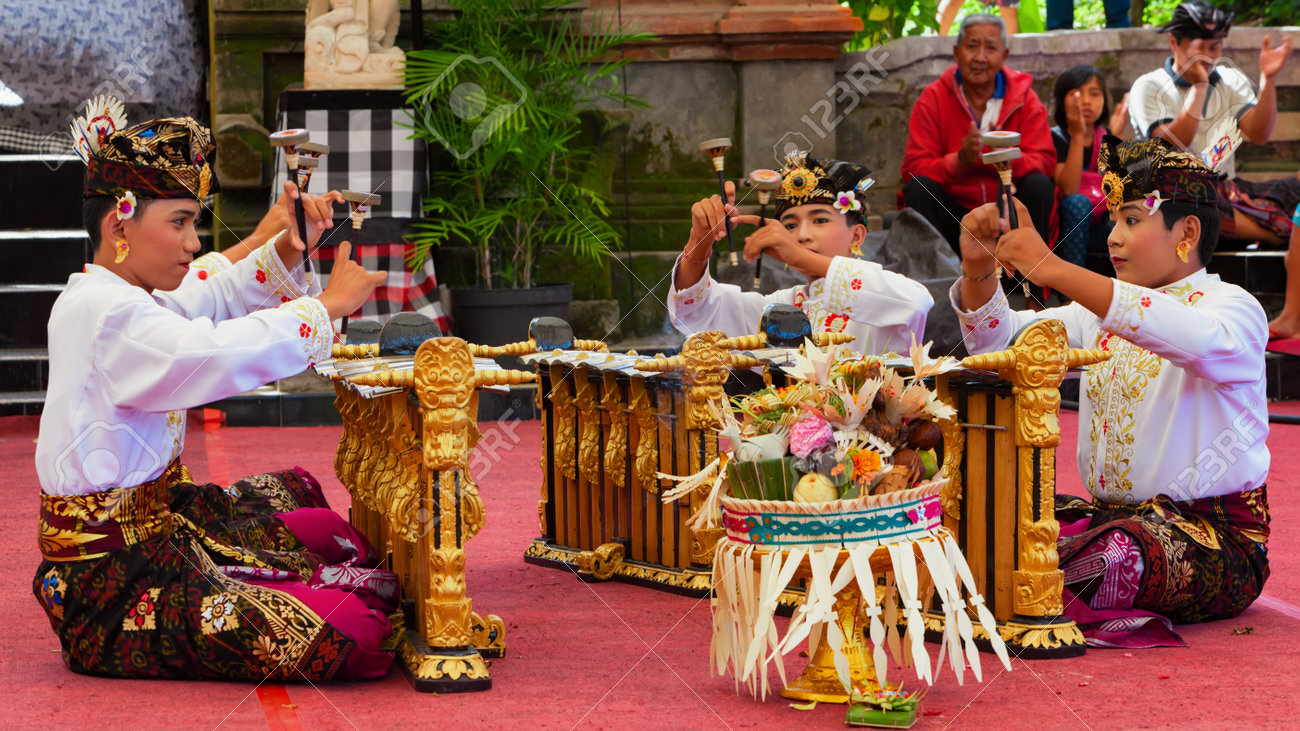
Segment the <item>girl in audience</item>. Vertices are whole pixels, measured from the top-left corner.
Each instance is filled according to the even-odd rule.
[[[1058,76],[1054,89],[1053,127],[1051,131],[1058,159],[1053,178],[1063,197],[1060,209],[1060,234],[1055,252],[1064,260],[1083,267],[1089,246],[1101,250],[1105,248],[1105,238],[1110,229],[1097,161],[1100,140],[1109,130],[1123,129],[1126,113],[1124,104],[1111,115],[1104,79],[1096,68],[1086,65],[1078,65],[1068,69]]]

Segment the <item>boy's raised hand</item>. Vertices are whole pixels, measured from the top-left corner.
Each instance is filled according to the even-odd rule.
[[[720,195],[714,195],[703,199],[693,204],[691,211],[692,228],[685,252],[686,257],[694,259],[707,259],[711,254],[713,245],[726,235],[726,227],[725,218],[732,217],[734,226],[735,208],[735,183],[729,180],[725,184],[727,199],[724,205]]]
[[[1051,267],[1043,266],[1056,258],[1034,227],[1026,207],[1018,199],[1012,198],[1018,214],[1019,227],[1008,231],[1006,221],[999,219],[999,230],[1004,232],[997,241],[994,251],[994,255],[1012,275],[1018,271],[1026,278],[1037,285],[1044,285],[1043,277],[1049,273]]]
[[[284,184],[283,194],[267,216],[283,222],[283,228],[288,229],[288,234],[279,238],[276,242],[277,253],[288,270],[293,271],[300,261],[306,246],[315,246],[326,228],[333,228],[333,203],[343,203],[342,195],[337,191],[330,191],[323,195],[306,194],[302,198],[308,241],[305,245],[298,237],[297,221],[293,200],[298,197],[298,190],[294,184],[286,180]]]
[[[383,284],[387,279],[387,272],[369,272],[359,264],[351,260],[351,242],[344,241],[339,246],[326,288],[317,299],[325,306],[331,320],[351,315],[361,307],[376,287]]]

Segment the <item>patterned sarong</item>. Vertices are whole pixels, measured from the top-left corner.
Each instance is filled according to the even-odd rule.
[[[1063,527],[1058,547],[1067,590],[1065,615],[1077,621],[1091,645],[1117,647],[1184,645],[1171,625],[1235,617],[1259,596],[1269,575],[1267,552],[1269,518],[1265,486],[1239,494],[1177,503],[1165,495],[1132,507],[1092,503],[1070,496],[1057,496],[1057,517]]]
[[[399,590],[393,573],[374,569],[378,562],[364,538],[328,507],[317,483],[302,469],[256,476],[227,487],[193,484],[184,468],[175,463],[158,479],[145,485],[80,496],[42,496],[40,543],[43,557],[32,586],[62,644],[64,660],[73,671],[114,677],[322,680],[384,676],[393,656],[382,647],[390,632],[388,613],[395,610]]]

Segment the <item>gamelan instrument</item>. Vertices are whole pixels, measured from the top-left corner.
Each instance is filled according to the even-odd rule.
[[[291,181],[297,190],[298,195],[295,199],[295,211],[299,236],[304,245],[303,258],[305,271],[312,272],[312,267],[306,231],[305,214],[301,197],[302,191],[299,180],[299,146],[309,141],[310,134],[308,130],[299,128],[292,128],[271,133],[269,137],[271,145],[283,148],[288,173],[287,180]]]
[[[724,222],[728,240],[729,250],[729,261],[732,266],[737,266],[739,262],[734,243],[734,236],[729,215],[725,215],[725,208],[728,202],[728,198],[725,186],[725,151],[731,147],[731,139],[725,137],[706,140],[700,143],[700,150],[709,156],[716,171],[720,188],[721,201],[724,207]]]
[[[760,228],[766,225],[766,207],[774,191],[781,187],[782,177],[779,172],[768,169],[759,169],[750,172],[745,182],[746,186],[753,187],[757,190],[760,207]],[[763,259],[761,253],[755,261],[755,265],[753,285],[755,290],[759,290]]]
[[[793,306],[776,306],[802,317],[805,331],[779,316],[773,319],[790,340],[772,348],[765,334],[728,339],[720,332],[699,333],[687,339],[679,356],[648,358],[632,353],[592,352],[588,343],[567,349],[538,349],[520,359],[537,367],[543,440],[543,498],[539,503],[540,535],[525,552],[526,562],[574,568],[584,580],[620,579],[700,596],[710,591],[712,554],[722,530],[696,531],[686,523],[702,498],[662,505],[660,495],[674,484],[656,474],[692,475],[718,456],[718,421],[712,406],[728,389],[746,388],[736,376],[743,370],[781,362],[791,351],[786,342],[802,344],[808,319]],[[808,334],[821,345],[846,343],[853,338],[839,333]]]

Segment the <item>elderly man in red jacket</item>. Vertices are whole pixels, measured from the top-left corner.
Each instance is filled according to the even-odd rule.
[[[1016,197],[1027,206],[1035,228],[1045,241],[1053,241],[1049,227],[1056,194],[1050,174],[1056,162],[1046,110],[1032,88],[1032,75],[1004,67],[1008,54],[1006,29],[1000,17],[974,13],[963,20],[954,50],[955,64],[924,90],[912,109],[902,171],[904,185],[901,196],[905,205],[915,209],[939,231],[959,254],[960,219],[970,210],[997,199],[1000,183],[996,170],[981,161],[980,132],[1004,130],[1021,133],[1021,157],[1011,165]]]

